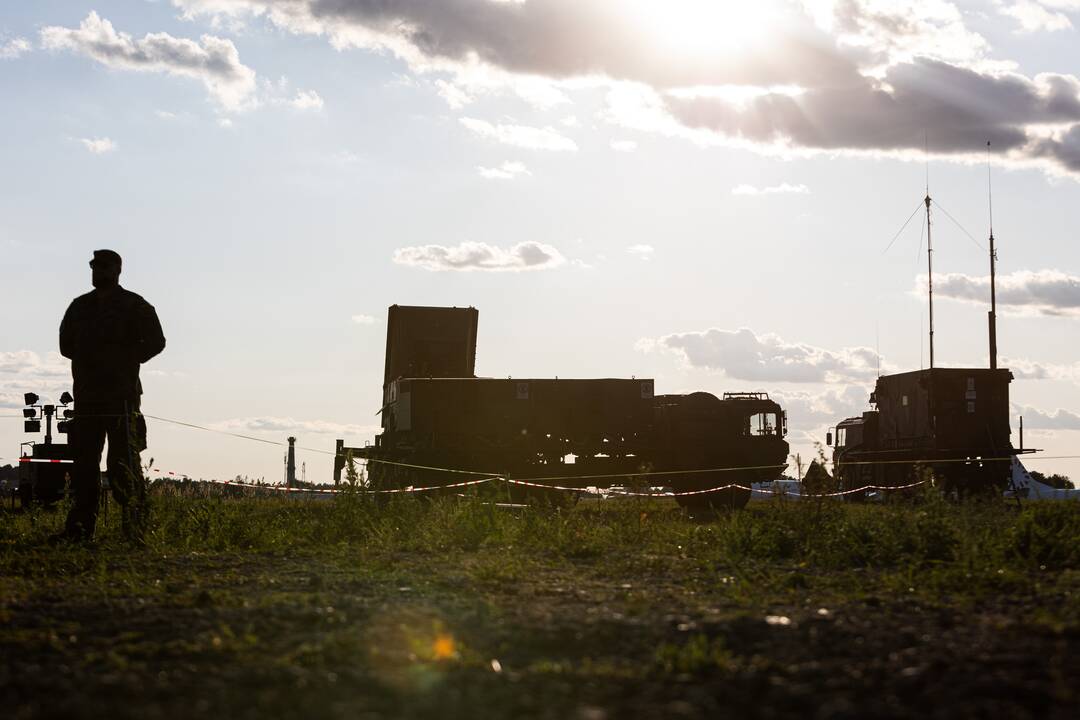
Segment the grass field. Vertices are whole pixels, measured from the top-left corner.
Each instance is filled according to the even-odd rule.
[[[0,703],[5,717],[261,717],[619,718],[632,717],[1077,717],[1080,693],[1080,503],[951,505],[930,492],[897,504],[761,503],[731,514],[696,519],[662,502],[627,500],[583,503],[572,509],[495,507],[479,498],[376,503],[348,494],[332,502],[158,495],[148,547],[133,549],[120,542],[115,509],[95,546],[50,548],[43,539],[61,523],[57,513],[6,513],[0,521]]]

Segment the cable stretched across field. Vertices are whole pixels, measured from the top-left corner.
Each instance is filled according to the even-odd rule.
[[[786,493],[749,487],[736,483],[702,489],[687,491],[640,492],[634,491],[610,490],[605,494],[628,497],[674,498],[710,494],[736,489],[748,492],[776,496],[790,495],[802,498],[836,497],[873,490],[884,491],[909,489],[928,483],[923,480],[900,486],[888,486],[868,485],[856,488],[828,493]],[[514,485],[554,491],[563,491],[603,497],[604,492],[587,488],[551,485],[507,478],[499,476],[444,485],[417,487],[411,486],[387,489],[360,489],[359,494],[408,494],[461,488],[499,481]],[[292,488],[280,486],[269,486],[229,481],[210,481],[214,484],[257,490],[291,493],[339,494],[347,491],[331,488]]]
[[[487,476],[476,480],[453,484],[418,488],[365,491],[384,493],[419,492],[481,484],[498,480],[513,484],[562,491],[591,492],[579,487],[551,485],[543,481],[588,480],[657,477],[679,475],[784,469],[788,463],[696,469],[518,478],[511,478],[499,473],[432,466],[373,458],[358,458],[364,462],[443,473]],[[843,466],[894,465],[931,465],[960,463],[1011,462],[1013,455],[987,458],[970,458],[866,460],[844,462]],[[147,418],[179,426],[285,448],[285,443],[144,413]],[[737,488],[746,491],[771,494],[775,493],[733,483],[708,489],[666,493],[632,493],[628,491],[618,491],[614,494],[653,496],[678,496],[703,494]],[[860,488],[817,495],[813,497],[839,496],[867,490],[890,490],[914,487],[923,482],[902,486],[884,486],[868,485]],[[337,452],[308,447],[296,446],[299,450],[337,457]],[[1079,459],[1080,455],[1063,455],[1032,458],[1038,460]],[[215,481],[227,485],[269,489],[274,486],[244,485],[240,483]],[[185,473],[167,472],[171,475],[189,476]],[[331,490],[310,490],[314,492],[335,492]],[[831,460],[826,460],[826,464],[836,464]],[[803,493],[801,497],[811,497]]]

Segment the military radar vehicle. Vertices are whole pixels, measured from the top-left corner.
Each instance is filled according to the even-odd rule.
[[[929,369],[880,376],[869,399],[876,408],[838,423],[834,439],[830,431],[825,442],[833,447],[834,473],[842,490],[852,490],[870,485],[895,487],[919,481],[922,472],[929,471],[937,483],[948,491],[963,494],[1005,490],[1012,475],[1012,459],[1016,454],[1035,451],[1013,447],[1011,440],[1009,386],[1014,376],[1008,369],[998,368],[996,313],[996,256],[992,222],[989,238],[990,271],[989,368],[944,368],[935,366],[934,343],[933,264],[931,196],[925,196],[929,325]]]
[[[475,308],[393,306],[389,307],[380,433],[372,445],[352,449],[338,440],[334,481],[338,483],[349,458],[367,460],[367,478],[371,488],[434,487],[461,481],[464,477],[433,468],[477,471],[473,476],[494,475],[528,480],[541,485],[577,489],[635,484],[670,487],[678,493],[778,479],[786,466],[787,451],[785,411],[765,393],[725,393],[721,398],[707,392],[655,395],[653,379],[484,378],[474,376],[478,314]],[[731,487],[724,491],[676,496],[683,505],[744,506],[750,491]]]

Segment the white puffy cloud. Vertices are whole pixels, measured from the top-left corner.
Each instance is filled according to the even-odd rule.
[[[534,150],[561,151],[575,151],[579,148],[573,140],[559,133],[555,128],[549,127],[540,128],[513,124],[495,124],[479,119],[466,117],[460,119],[461,124],[478,135],[508,145]]]
[[[309,91],[299,90],[289,103],[293,108],[300,110],[308,110],[321,111],[324,106],[324,102],[317,92],[313,91]]]
[[[1080,384],[1080,362],[1075,362],[1070,364],[1048,363],[1022,358],[1000,356],[999,365],[1011,370],[1017,379],[1026,380],[1060,380]]]
[[[71,389],[71,379],[68,361],[57,353],[51,352],[44,356],[32,351],[21,350],[17,351],[0,351],[0,408],[20,408],[24,405],[23,394],[29,392],[39,394],[44,401],[56,402],[63,391]]]
[[[1049,9],[1048,3],[1031,0],[1014,0],[999,6],[999,12],[1016,20],[1023,32],[1033,32],[1042,31],[1051,32],[1072,29],[1073,25],[1067,15],[1061,12]],[[1075,5],[1072,9],[1078,9]]]
[[[832,351],[802,343],[791,343],[774,334],[757,335],[752,329],[744,328],[734,331],[715,329],[671,334],[653,340],[649,339],[638,344],[641,349],[658,348],[673,352],[682,357],[690,366],[723,372],[728,377],[741,380],[797,383],[813,382],[866,381],[877,376],[878,356],[872,348],[855,347]]]
[[[638,147],[638,142],[631,140],[612,140],[610,143],[610,147],[617,152],[632,152],[636,151]]]
[[[532,175],[523,163],[515,161],[507,161],[496,167],[477,166],[477,170],[481,177],[486,179],[501,180],[512,180],[518,177]]]
[[[356,314],[351,318],[354,323],[361,325],[372,325],[378,322],[377,318],[371,315],[363,314]]]
[[[116,31],[110,22],[92,11],[76,28],[49,26],[41,30],[42,45],[47,49],[72,51],[89,57],[109,67],[133,71],[162,73],[199,80],[222,107],[230,111],[242,110],[255,105],[256,75],[254,71],[240,62],[238,51],[232,41],[211,35],[203,35],[199,41],[174,37],[166,33],[150,33],[138,39],[126,33]]]
[[[847,383],[833,387],[828,387],[819,391],[770,391],[770,397],[776,400],[788,412],[789,426],[792,432],[805,432],[833,425],[846,418],[860,415],[865,411],[872,409],[868,399],[874,385],[858,383]],[[820,440],[824,438],[811,436],[805,439]]]
[[[303,435],[307,434],[330,435],[340,437],[366,435],[378,432],[378,427],[352,424],[346,424],[320,420],[302,420],[289,417],[264,416],[262,417],[246,417],[223,420],[213,424],[211,428],[225,432],[291,435]]]
[[[105,154],[114,151],[117,146],[115,142],[109,138],[105,137],[101,138],[78,138],[78,140],[90,153],[98,155]]]
[[[1055,270],[1021,271],[997,276],[996,283],[997,302],[1000,308],[1018,313],[1051,316],[1080,316],[1080,277]],[[934,296],[979,304],[988,304],[990,297],[990,276],[973,276],[961,273],[934,274]],[[925,295],[928,277],[924,274],[917,277],[915,291],[921,295]]]
[[[754,196],[780,194],[809,194],[810,190],[805,184],[790,184],[785,182],[774,186],[761,187],[761,188],[748,184],[740,184],[732,189],[732,195]]]
[[[0,43],[0,60],[4,60],[15,59],[28,52],[32,49],[30,42],[24,38],[17,37],[10,40]]]
[[[473,102],[473,98],[461,88],[453,84],[442,79],[437,79],[434,84],[440,97],[445,101],[450,108],[455,110],[460,109]]]
[[[565,257],[553,246],[527,240],[507,248],[502,248],[479,242],[463,242],[456,246],[429,245],[401,248],[394,252],[393,261],[399,264],[418,267],[431,271],[524,271],[554,268],[566,262]]]
[[[1067,410],[1058,408],[1053,411],[1047,411],[1029,406],[1014,407],[1014,413],[1023,416],[1025,429],[1052,430],[1080,430],[1080,414]]]
[[[646,244],[636,244],[625,248],[628,253],[637,257],[644,261],[650,260],[655,252],[655,248],[653,246]]]

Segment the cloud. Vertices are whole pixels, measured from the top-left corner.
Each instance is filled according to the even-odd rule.
[[[19,351],[0,351],[0,374],[17,374],[29,377],[68,377],[69,373],[66,360],[57,353],[51,352],[43,358],[36,352],[25,350]]]
[[[715,329],[671,334],[655,339],[639,341],[638,348],[644,350],[657,348],[675,353],[691,366],[721,372],[733,379],[778,382],[815,382],[866,381],[877,376],[878,357],[874,350],[864,347],[855,347],[832,351],[801,343],[790,343],[773,334],[758,335],[748,328],[732,331]]]
[[[1080,80],[1073,76],[1045,74],[1030,78],[1014,73],[986,73],[922,57],[907,63],[891,66],[880,81],[868,77],[832,86],[810,89],[798,96],[771,92],[739,105],[716,98],[671,99],[668,107],[684,125],[759,144],[802,149],[921,155],[925,142],[933,154],[971,157],[985,152],[988,140],[1003,156],[1019,161],[1048,161],[1060,170],[1080,170],[1080,133],[1072,133],[1073,124],[1080,122]]]
[[[457,86],[442,79],[437,79],[434,84],[440,97],[445,101],[451,109],[457,110],[473,102],[473,98],[463,90]]]
[[[531,175],[527,168],[523,163],[514,161],[507,161],[496,167],[477,166],[477,170],[484,179],[511,180],[521,176]]]
[[[732,189],[732,194],[736,195],[753,196],[779,194],[809,194],[810,190],[805,184],[790,184],[785,182],[778,185],[760,188],[747,184],[740,184]]]
[[[63,391],[70,390],[71,378],[68,361],[54,351],[42,356],[34,351],[20,350],[18,351],[0,351],[0,408],[20,408],[24,406],[23,393],[32,392],[41,395],[44,400],[56,402]]]
[[[1029,406],[1013,406],[1014,414],[1023,415],[1025,429],[1056,430],[1080,430],[1080,414],[1059,408],[1051,412],[1042,410]]]
[[[818,429],[823,426],[832,425],[848,417],[859,416],[862,412],[870,410],[869,397],[873,387],[869,384],[845,384],[835,387],[830,387],[818,392],[796,391],[787,390],[770,392],[770,396],[778,402],[787,411],[789,418],[789,426],[793,431]]]
[[[238,51],[231,41],[211,35],[203,35],[199,41],[174,37],[166,33],[150,33],[139,39],[115,30],[112,24],[91,11],[78,28],[48,26],[41,30],[42,46],[48,49],[72,51],[89,57],[109,67],[131,71],[154,72],[195,79],[203,83],[213,99],[228,111],[244,110],[255,105],[256,73],[240,62]]]
[[[1009,368],[1017,379],[1030,380],[1061,380],[1080,384],[1080,362],[1068,364],[1043,363],[1023,358],[1017,358],[1001,356],[999,360],[1001,367]]]
[[[356,314],[351,318],[354,323],[362,325],[372,325],[378,322],[377,318],[373,316],[364,314]]]
[[[626,251],[630,254],[639,257],[641,260],[646,261],[651,259],[655,251],[653,246],[645,244],[636,244],[626,248]]]
[[[16,59],[22,55],[30,51],[32,47],[29,41],[21,37],[17,37],[5,42],[0,43],[0,60]]]
[[[610,123],[701,142],[731,145],[773,154],[843,154],[922,158],[927,128],[930,154],[963,162],[981,157],[988,139],[997,148],[999,163],[1040,167],[1054,174],[1080,174],[1080,80],[1073,74],[1045,73],[1029,76],[1016,72],[1014,62],[991,58],[991,43],[967,26],[959,6],[945,0],[814,0],[768,3],[709,3],[698,0],[635,0],[626,4],[600,0],[530,0],[522,3],[485,0],[398,0],[392,3],[363,0],[173,0],[187,16],[240,19],[259,17],[292,33],[324,36],[336,47],[393,53],[415,72],[451,76],[461,92],[504,87],[523,97],[549,103],[566,101],[566,91],[601,86],[625,94],[602,115]],[[487,123],[472,130],[514,144],[573,149],[572,140],[555,140],[549,128],[520,131]],[[1050,10],[1076,9],[1074,0],[1049,0],[1037,4]],[[1032,0],[1020,0],[1003,7],[1034,6]],[[647,102],[625,102],[627,93]]]
[[[308,110],[321,111],[324,106],[324,100],[314,91],[309,91],[299,90],[294,97],[289,103],[292,107],[301,110]]]
[[[1022,314],[1053,316],[1080,316],[1080,276],[1073,276],[1057,270],[1020,271],[998,276],[996,280],[996,294],[999,307]],[[973,276],[960,273],[934,274],[934,296],[978,304],[988,304],[990,298],[990,276]],[[923,296],[926,292],[926,274],[917,277],[915,292]]]
[[[789,23],[778,23],[774,36],[751,47],[741,45],[739,62],[734,62],[727,43],[707,42],[687,53],[674,33],[657,33],[654,20],[684,19],[691,30],[696,1],[637,2],[630,9],[608,0],[530,0],[521,4],[486,0],[398,0],[390,4],[361,0],[173,0],[188,16],[261,17],[293,33],[325,35],[334,46],[393,52],[417,71],[451,72],[466,69],[507,72],[518,78],[566,80],[594,76],[641,81],[664,87],[752,81],[783,75],[805,80],[824,77],[830,67],[840,70],[847,64],[824,40],[828,40],[802,12],[796,12]],[[785,52],[777,53],[772,39],[781,39]]]
[[[210,426],[214,429],[233,433],[264,433],[301,436],[306,434],[329,435],[338,437],[368,435],[379,431],[379,427],[351,424],[345,424],[319,420],[301,420],[289,417],[264,416],[266,417],[248,417],[236,418],[220,421]]]
[[[637,150],[638,146],[637,142],[630,140],[612,140],[610,143],[610,147],[614,150],[620,152],[633,152]]]
[[[1051,10],[1046,7],[1047,3],[1042,3],[1031,0],[1015,0],[999,7],[999,13],[1011,17],[1018,22],[1022,31],[1028,33],[1040,31],[1051,32],[1072,29],[1073,25],[1068,17],[1063,13]],[[1073,9],[1078,9],[1074,4]]]
[[[461,124],[470,130],[485,138],[493,139],[501,143],[518,147],[535,150],[560,151],[575,151],[579,148],[573,140],[562,135],[552,127],[540,128],[518,125],[493,124],[483,120],[468,117],[460,119]]]
[[[394,252],[393,261],[399,264],[417,267],[432,271],[520,271],[550,269],[565,263],[565,258],[557,249],[549,245],[527,240],[505,249],[478,242],[463,242],[456,246],[429,245],[401,248]]]
[[[86,149],[93,154],[99,155],[108,153],[114,151],[117,147],[116,143],[108,137],[102,138],[78,138],[78,141],[83,144]]]

